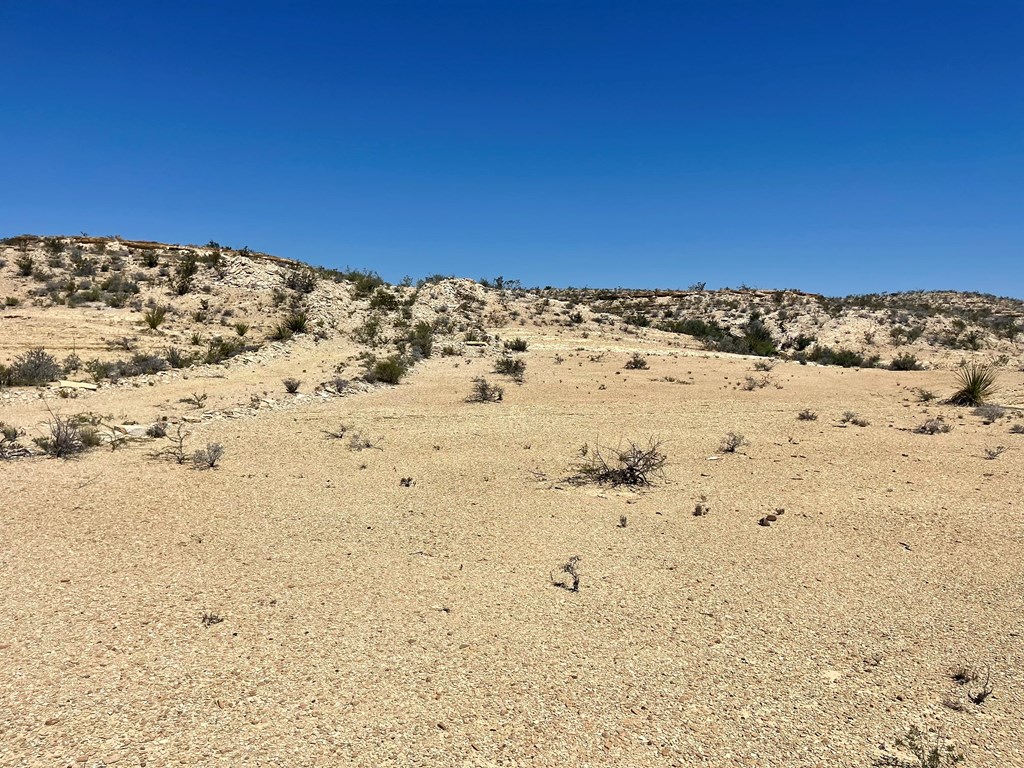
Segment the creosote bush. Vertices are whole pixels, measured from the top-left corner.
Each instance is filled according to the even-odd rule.
[[[628,370],[643,370],[649,368],[648,362],[646,358],[638,352],[634,352],[624,365],[624,368]]]
[[[504,348],[509,351],[514,352],[526,352],[528,348],[528,342],[520,337],[515,338],[504,342]]]
[[[370,383],[377,383],[398,384],[408,371],[409,367],[408,363],[398,355],[393,355],[386,358],[373,360],[367,369],[364,375],[365,380]]]
[[[638,443],[631,440],[627,441],[625,447],[609,447],[596,444],[592,447],[588,444],[583,446],[580,451],[581,460],[576,469],[576,474],[572,479],[578,482],[591,482],[601,484],[637,486],[648,486],[652,484],[653,479],[662,475],[667,459],[659,439],[652,437],[644,443]]]
[[[524,380],[526,364],[525,360],[509,356],[505,356],[498,359],[495,363],[495,372],[504,375],[508,376],[518,383],[520,383]]]
[[[482,377],[478,377],[473,380],[473,390],[469,397],[467,397],[467,402],[477,402],[481,403],[492,402],[499,402],[503,400],[504,390],[502,387],[490,383]]]

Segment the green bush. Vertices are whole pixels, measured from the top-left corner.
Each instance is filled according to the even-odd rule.
[[[380,382],[390,384],[397,384],[406,374],[409,368],[408,363],[399,356],[394,355],[387,358],[374,360],[369,367],[364,377],[370,383]]]
[[[144,313],[144,320],[150,329],[156,330],[163,322],[168,311],[168,306],[156,306],[151,308]]]
[[[900,371],[907,371],[920,370],[921,366],[914,354],[906,353],[898,356],[891,361],[889,366],[891,370]]]

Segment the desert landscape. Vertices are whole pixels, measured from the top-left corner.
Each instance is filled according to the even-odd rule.
[[[116,238],[17,236],[0,243],[0,474],[4,495],[0,548],[0,765],[7,766],[897,766],[1024,766],[1024,517],[1020,503],[1024,460],[1024,302],[981,294],[924,292],[831,298],[793,290],[707,289],[644,291],[523,287],[513,280],[434,277],[389,286],[372,271],[330,269],[215,243],[185,246]]]

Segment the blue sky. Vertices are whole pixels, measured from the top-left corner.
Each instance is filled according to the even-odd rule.
[[[214,240],[332,266],[367,267],[391,280],[440,272],[474,277],[502,275],[533,285],[684,287],[691,283],[791,287],[834,294],[920,288],[957,288],[1024,297],[1024,8],[1021,2],[599,2],[102,2],[0,1],[3,182],[0,186],[0,234],[86,232],[187,243]]]

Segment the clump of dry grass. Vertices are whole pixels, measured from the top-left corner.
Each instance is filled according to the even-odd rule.
[[[568,559],[566,563],[561,566],[560,570],[556,573],[551,575],[551,580],[554,585],[572,592],[579,592],[580,576],[578,570],[578,564],[581,558],[576,554]]]
[[[723,439],[719,448],[719,453],[734,453],[747,442],[743,435],[729,431]]]
[[[932,435],[951,432],[953,426],[948,424],[940,417],[927,420],[913,430],[915,433],[922,434]]]

